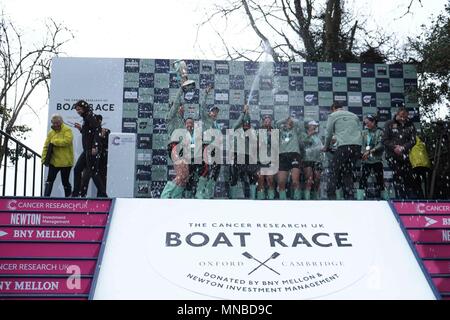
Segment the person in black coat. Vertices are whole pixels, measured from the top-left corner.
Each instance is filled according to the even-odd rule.
[[[82,177],[83,169],[87,169],[87,173],[93,180],[98,191],[97,196],[100,197],[107,197],[105,184],[101,178],[99,170],[101,150],[101,127],[99,122],[96,118],[86,101],[80,100],[75,105],[76,112],[84,119],[82,125],[76,123],[75,127],[80,130],[82,137],[82,142],[83,150],[78,159],[74,168],[74,187],[72,197],[81,197]]]
[[[406,108],[402,107],[398,111],[392,120],[386,122],[382,139],[382,141],[385,147],[385,156],[389,166],[393,171],[393,180],[396,197],[398,199],[412,199],[420,197],[417,193],[413,176],[412,168],[409,157],[409,153],[416,142],[416,130],[413,123],[408,117],[408,112]]]

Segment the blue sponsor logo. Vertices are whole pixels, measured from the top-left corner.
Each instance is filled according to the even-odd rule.
[[[390,90],[390,81],[387,77],[386,79],[382,78],[378,78],[377,80],[376,78],[376,91],[379,92],[389,92]]]
[[[139,71],[140,59],[125,59],[124,64],[124,72],[129,73],[138,73]]]
[[[333,63],[332,66],[332,73],[334,77],[346,77],[347,75],[346,64],[344,63]]]
[[[259,67],[259,63],[257,62],[247,61],[245,62],[244,63],[244,74],[247,75],[256,75],[258,71]]]
[[[292,91],[303,91],[304,88],[303,77],[299,76],[290,76],[289,79],[289,90]]]
[[[362,77],[375,77],[375,65],[371,64],[362,64],[361,67],[361,71]]]
[[[357,78],[349,78],[348,77],[347,82],[348,91],[355,92],[360,92],[361,90],[361,79]]]
[[[169,73],[170,69],[170,61],[167,59],[156,59],[155,62],[155,73]]]
[[[399,64],[394,64],[396,65],[390,65],[389,68],[389,72],[390,78],[403,78],[403,65]]]
[[[198,74],[200,69],[200,61],[198,60],[185,60],[187,68],[188,68],[188,74]]]
[[[150,88],[154,87],[154,74],[152,73],[141,73],[139,76],[139,87],[146,88]]]
[[[154,102],[157,103],[169,103],[169,89],[165,88],[161,89],[162,88],[155,88],[154,91]]]
[[[304,99],[305,106],[317,106],[318,104],[318,93],[316,92],[305,92]]]
[[[318,81],[318,85],[319,91],[332,91],[333,87],[332,77],[319,77]]]
[[[214,86],[214,75],[212,74],[200,74],[200,85],[199,83],[200,88],[205,89],[209,86]]]
[[[276,62],[278,63],[274,63],[274,75],[277,76],[288,76],[289,70],[289,66],[288,62]]]
[[[376,67],[377,75],[378,76],[387,76],[388,72],[387,74],[387,66],[378,66]]]
[[[311,62],[307,62],[303,64],[304,72],[304,76],[311,76],[313,77],[318,76],[318,67],[317,63]]]
[[[229,83],[230,89],[235,90],[243,90],[245,86],[244,76],[242,75],[230,75],[229,79]]]

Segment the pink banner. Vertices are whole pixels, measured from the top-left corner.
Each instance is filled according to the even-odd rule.
[[[418,253],[421,258],[446,258],[450,257],[450,245],[416,245],[416,248]]]
[[[394,206],[397,212],[402,215],[403,214],[450,214],[450,202],[440,202],[436,203],[430,202],[431,203],[421,202],[394,202]]]
[[[433,216],[429,215],[427,216],[401,216],[401,220],[406,228],[450,228],[450,216]]]
[[[99,213],[101,214],[79,213],[80,214],[49,213],[4,212],[2,212],[0,212],[0,225],[35,226],[106,226],[108,214]]]
[[[26,198],[11,198],[7,199],[3,198],[0,201],[0,211],[24,211],[28,212],[32,211],[45,212],[100,212],[104,213],[109,212],[111,200],[69,200],[61,199],[63,200],[48,199]]]
[[[450,229],[445,229],[447,230],[409,230],[408,232],[411,238],[414,242],[418,242],[439,243],[450,243]]]
[[[0,293],[3,294],[88,294],[90,289],[92,280],[91,279],[51,278],[0,278]]]
[[[97,258],[100,250],[100,244],[82,244],[60,243],[2,243],[0,246],[0,257],[5,258],[75,258]]]
[[[446,261],[440,261],[442,260],[437,261],[428,260],[424,261],[423,260],[424,265],[429,273],[432,274],[450,274],[450,260]]]
[[[102,241],[104,230],[103,228],[37,228],[15,227],[0,227],[0,242],[5,241],[56,241],[79,242]]]
[[[11,297],[3,296],[1,297],[0,298],[2,300],[50,300],[54,301],[59,300],[84,300],[84,301],[88,300],[88,297],[82,298],[84,297],[72,297],[74,298],[68,297],[48,297],[44,296],[40,297],[26,297],[28,296],[18,297],[17,296]]]
[[[440,292],[450,292],[450,278],[434,278],[432,279],[435,285]]]
[[[5,275],[66,275],[70,274],[91,275],[95,274],[96,260],[12,260],[0,259],[0,274]]]

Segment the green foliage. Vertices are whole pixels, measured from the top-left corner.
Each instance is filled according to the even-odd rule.
[[[414,51],[418,59],[419,86],[418,91],[418,100],[423,109],[424,114],[426,119],[436,120],[438,116],[436,113],[436,105],[447,103],[450,101],[450,35],[450,1],[445,7],[444,12],[439,15],[431,22],[430,26],[422,26],[422,33],[416,39],[410,39],[410,46]]]

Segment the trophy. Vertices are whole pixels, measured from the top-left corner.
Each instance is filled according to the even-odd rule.
[[[193,80],[189,80],[188,77],[188,69],[185,61],[181,60],[175,60],[177,61],[173,62],[173,66],[175,70],[178,74],[181,79],[181,85],[184,91],[189,91],[187,90],[195,89],[195,81]]]

